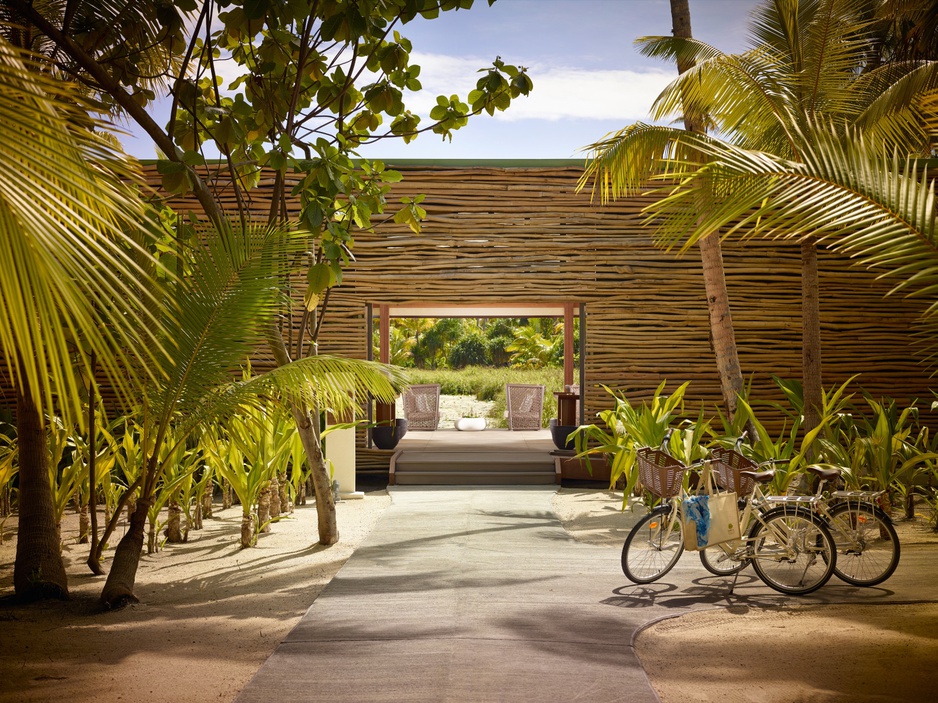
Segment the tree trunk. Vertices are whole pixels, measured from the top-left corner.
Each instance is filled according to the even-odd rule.
[[[212,512],[212,504],[214,484],[213,481],[209,481],[204,488],[201,498],[201,517],[205,519],[213,517]],[[200,519],[200,529],[202,527]]]
[[[19,449],[19,521],[14,572],[14,586],[16,597],[27,600],[53,598],[68,599],[67,578],[62,557],[53,501],[52,487],[50,482],[46,441],[42,417],[32,398],[29,388],[23,379],[23,386],[16,389],[17,407],[17,438]]]
[[[328,546],[338,542],[339,536],[337,524],[335,502],[328,470],[318,437],[313,430],[313,421],[309,413],[300,408],[292,407],[292,411],[305,449],[310,467],[310,477],[312,481],[315,495],[318,521],[318,529],[319,543]]]
[[[226,481],[222,480],[222,510],[232,507],[232,490],[230,484]]]
[[[94,378],[96,366],[96,356],[93,351],[90,357],[89,403],[88,408],[89,454],[89,494],[88,507],[90,511],[90,522],[91,544],[86,564],[94,575],[104,575],[98,555],[100,553],[97,517],[97,488],[96,453],[97,446],[96,435],[95,404],[96,395],[95,391]],[[105,522],[108,523],[108,517],[106,512]],[[105,510],[107,511],[107,504],[105,500]]]
[[[192,521],[190,526],[187,520],[186,537],[190,528],[194,530],[199,530],[203,529],[203,505],[200,495],[195,501],[192,510]]]
[[[710,324],[710,343],[716,361],[726,413],[730,419],[736,414],[737,398],[744,388],[725,280],[721,242],[716,234],[700,239],[699,243]],[[688,0],[670,0],[673,36],[680,38],[692,38],[691,20]],[[691,106],[684,105],[684,122],[686,131],[702,134],[706,132],[702,116],[695,113]],[[682,74],[693,67],[692,62],[678,61],[678,73]],[[752,435],[756,438],[754,428],[749,428]]]
[[[139,499],[136,504],[136,508],[130,519],[128,530],[118,544],[110,570],[100,598],[105,607],[112,609],[120,608],[130,603],[140,602],[133,592],[137,570],[142,550],[150,500],[146,499]]]
[[[738,396],[743,392],[743,380],[738,357],[734,331],[725,280],[721,245],[719,239],[715,234],[701,240],[699,244],[709,314],[711,346],[716,360],[726,412],[731,419],[736,413]]]
[[[132,520],[137,508],[137,491],[131,491],[128,497],[126,506],[127,514],[127,519],[128,523]]]
[[[820,422],[822,407],[822,374],[819,301],[819,282],[816,239],[810,236],[801,242],[802,268],[803,376],[804,431],[808,431],[816,427]]]
[[[279,477],[279,491],[281,511],[285,513],[292,513],[294,509],[290,501],[288,491],[288,481],[286,472],[280,472]]]
[[[157,551],[157,546],[156,523],[151,521],[149,524],[149,528],[147,532],[147,554],[150,555]]]
[[[79,506],[79,535],[78,544],[88,544],[90,540],[90,528],[91,526],[89,512],[89,506],[86,501]]]
[[[182,532],[181,523],[182,510],[177,500],[169,500],[167,524],[165,532],[166,536],[166,541],[170,543],[181,543],[185,541]]]
[[[122,512],[131,499],[135,501],[136,492],[142,480],[142,475],[120,496],[114,509],[114,514],[107,518],[105,527],[100,539],[96,547],[89,558],[89,567],[92,560],[98,565],[99,571],[94,572],[99,575],[104,573],[100,568],[100,563],[103,551],[108,544],[111,536],[116,528]],[[132,517],[132,511],[128,513],[128,523]]]
[[[326,547],[338,542],[339,536],[336,517],[336,511],[328,469],[323,454],[318,429],[318,419],[315,424],[309,412],[304,408],[291,405],[291,410],[306,454],[315,495],[318,520],[318,542]],[[268,332],[268,342],[278,366],[282,366],[290,362],[289,354],[278,329],[275,327]]]
[[[258,531],[262,533],[269,533],[270,529],[269,522],[271,517],[270,512],[271,492],[269,483],[258,495],[257,509]]]
[[[281,512],[281,499],[279,478],[277,473],[275,472],[272,477],[268,488],[269,494],[269,514],[270,518],[276,518],[280,516]]]
[[[241,539],[240,544],[241,548],[249,548],[254,544],[255,522],[255,517],[253,513],[243,514],[241,528]]]

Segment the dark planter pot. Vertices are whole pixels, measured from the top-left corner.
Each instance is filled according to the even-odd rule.
[[[556,447],[561,450],[574,450],[575,446],[573,440],[567,440],[568,435],[577,429],[577,425],[558,425],[556,419],[550,419],[550,429],[553,441]]]
[[[394,419],[394,425],[381,425],[373,427],[371,430],[372,441],[377,448],[389,450],[395,448],[400,440],[407,432],[408,423],[406,419],[402,418]]]

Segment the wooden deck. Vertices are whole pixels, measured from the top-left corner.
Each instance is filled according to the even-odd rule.
[[[392,485],[524,485],[560,483],[560,464],[551,453],[555,449],[549,430],[531,431],[512,431],[504,429],[487,429],[479,432],[462,432],[454,430],[410,431],[402,438],[391,458],[389,480]]]

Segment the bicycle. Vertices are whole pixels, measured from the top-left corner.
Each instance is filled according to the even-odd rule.
[[[775,590],[792,596],[810,593],[824,585],[832,576],[837,554],[833,536],[822,518],[799,505],[783,505],[767,510],[759,486],[772,480],[774,469],[759,471],[742,468],[736,473],[752,482],[740,522],[741,532],[746,537],[699,551],[702,563],[712,573],[723,576],[736,574],[750,562],[762,582]],[[653,509],[635,525],[627,537],[622,552],[622,567],[626,576],[635,583],[650,583],[662,577],[674,567],[684,550],[681,515],[684,472],[700,465],[685,466],[664,451],[642,448],[637,455],[640,483],[654,495],[667,502]],[[756,466],[740,455],[749,464]]]
[[[825,485],[835,485],[842,473],[840,469],[810,466],[806,469],[820,479],[815,495],[809,496],[757,496],[768,505],[797,505],[814,512],[825,521],[834,539],[837,554],[833,574],[850,585],[865,587],[874,586],[886,580],[894,573],[900,558],[899,540],[891,519],[875,502],[885,491],[855,491],[837,490],[824,494]],[[753,487],[744,473],[778,461],[774,460],[757,465],[738,452],[745,433],[737,440],[735,450],[715,449],[711,453],[717,484],[725,489],[749,493]],[[712,573],[719,575],[730,575],[739,571],[747,564],[743,561],[734,560],[726,548],[715,547],[699,553],[702,563]]]
[[[867,587],[877,585],[888,579],[898,566],[901,550],[898,536],[891,519],[875,502],[886,491],[835,490],[825,495],[824,490],[826,483],[835,486],[842,473],[840,469],[809,466],[808,470],[820,479],[815,495],[806,502],[803,496],[790,496],[771,498],[775,502],[790,502],[794,499],[812,506],[827,522],[834,538],[837,554],[834,574],[843,581],[854,586]]]

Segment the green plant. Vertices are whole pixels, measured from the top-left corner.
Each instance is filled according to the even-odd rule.
[[[296,432],[288,425],[286,413],[280,408],[255,408],[229,418],[224,429],[210,426],[203,434],[202,441],[206,463],[230,484],[242,505],[241,548],[254,546],[258,535],[269,525],[270,518],[259,504],[275,473],[286,468],[287,461],[297,462],[302,454],[302,446],[296,443]],[[293,479],[298,482],[302,475],[302,471],[294,471]],[[289,432],[284,431],[285,426],[290,428]]]
[[[843,474],[853,488],[867,487],[886,491],[882,506],[888,511],[899,497],[907,495],[918,473],[929,470],[929,463],[938,458],[927,433],[915,432],[917,409],[915,403],[901,409],[894,399],[874,400],[870,395],[864,395],[872,415],[859,413],[841,428],[839,436],[843,446],[847,447],[846,457],[850,462]]]
[[[670,396],[663,393],[667,381],[662,381],[650,401],[634,407],[623,392],[618,392],[603,386],[616,402],[614,408],[598,413],[603,426],[592,424],[579,427],[574,433],[577,456],[586,459],[588,467],[590,455],[601,454],[609,457],[611,469],[610,480],[611,487],[624,480],[624,506],[637,483],[636,457],[638,448],[660,446],[673,422],[682,419],[684,411],[683,400],[689,382],[684,382]],[[684,446],[687,435],[672,436],[675,448]],[[691,436],[697,435],[697,428],[692,428]]]
[[[558,359],[562,360],[563,340],[562,327],[559,333],[555,328],[545,333],[537,326],[531,324],[514,330],[515,338],[513,342],[504,348],[511,353],[511,364],[513,368],[536,369],[559,365]]]
[[[805,474],[807,467],[813,463],[815,451],[823,446],[819,440],[844,417],[843,411],[852,396],[846,395],[846,389],[855,377],[849,379],[839,386],[821,394],[822,399],[819,425],[812,428],[803,428],[803,416],[800,411],[801,403],[798,383],[792,383],[773,377],[790,402],[791,409],[787,410],[777,403],[769,402],[764,404],[787,414],[792,425],[783,428],[774,440],[757,417],[750,402],[741,398],[738,401],[738,412],[742,417],[739,422],[751,425],[755,430],[758,438],[742,445],[742,452],[757,463],[774,459],[781,461],[775,468],[775,476],[769,490],[780,495],[786,493],[794,480]]]
[[[18,470],[17,461],[17,446],[15,437],[0,431],[0,520],[8,517],[12,511],[13,480]],[[0,534],[0,540],[2,540],[2,534]]]
[[[447,363],[450,368],[459,369],[469,366],[486,366],[490,361],[487,341],[481,332],[475,331],[461,337],[451,348],[447,357]]]
[[[160,550],[164,541],[184,542],[179,525],[180,509],[178,505],[178,492],[183,483],[190,479],[197,466],[199,456],[197,451],[188,449],[183,442],[177,441],[170,435],[160,447],[159,460],[163,468],[159,483],[148,507],[147,516],[149,527],[147,542],[147,553],[151,554]],[[158,538],[162,524],[159,518],[163,508],[169,506],[167,518],[167,538],[161,543]]]

